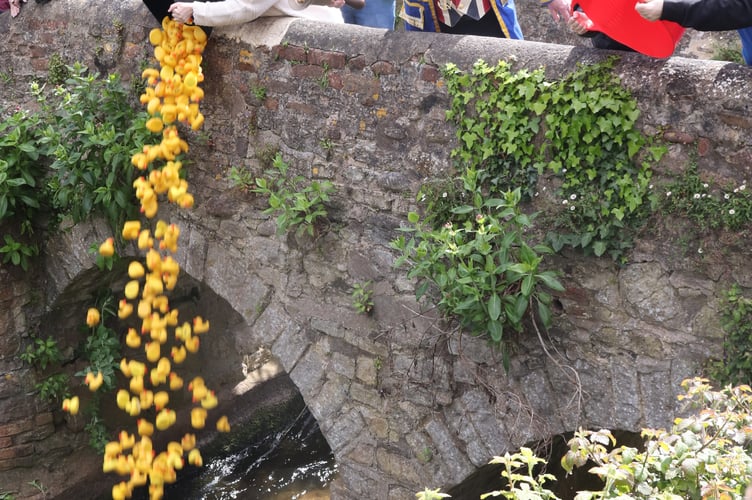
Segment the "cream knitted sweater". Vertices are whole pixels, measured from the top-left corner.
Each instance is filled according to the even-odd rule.
[[[216,2],[193,2],[193,20],[196,25],[205,26],[224,26],[241,24],[252,21],[263,16],[289,16],[305,18],[325,22],[342,23],[343,20],[340,9],[329,7],[313,5],[301,10],[294,10],[290,4],[296,0],[225,0]]]

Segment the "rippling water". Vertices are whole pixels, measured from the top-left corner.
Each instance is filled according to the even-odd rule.
[[[272,433],[240,450],[210,459],[192,476],[181,478],[179,482],[166,488],[166,497],[170,499],[199,500],[241,499],[256,500],[329,500],[329,484],[336,476],[336,465],[333,456],[314,419],[306,409],[283,431]]]

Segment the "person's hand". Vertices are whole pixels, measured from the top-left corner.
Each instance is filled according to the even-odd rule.
[[[659,20],[662,14],[663,6],[663,0],[640,0],[635,6],[635,10],[645,19],[649,21],[654,21]]]
[[[561,20],[568,21],[570,18],[570,10],[569,1],[565,0],[552,0],[548,5],[548,9],[551,14],[552,18],[557,22]]]
[[[593,30],[594,24],[584,12],[580,11],[575,11],[571,17],[568,21],[567,24],[571,31],[578,35],[583,35],[587,32]]]
[[[176,21],[184,24],[192,21],[193,12],[193,8],[191,3],[183,2],[177,2],[170,5],[168,11],[171,15],[172,19]]]

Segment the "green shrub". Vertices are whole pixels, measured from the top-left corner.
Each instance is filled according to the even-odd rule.
[[[521,194],[519,189],[505,193],[499,198],[483,198],[472,183],[474,176],[468,175],[466,181],[473,205],[455,207],[454,214],[473,215],[460,226],[448,221],[442,228],[434,229],[413,212],[408,215],[410,227],[399,228],[405,234],[392,241],[391,246],[400,253],[394,266],[408,266],[408,277],[420,280],[415,294],[418,301],[427,294],[445,315],[456,319],[475,336],[488,336],[491,343],[502,350],[505,367],[509,364],[506,331],[522,332],[524,319],[535,311],[545,327],[551,324],[550,305],[553,297],[545,290],[564,291],[554,271],[544,270],[542,264],[543,256],[553,251],[544,245],[527,244],[524,233],[531,225],[534,215],[526,215],[519,209]]]
[[[290,230],[295,230],[298,235],[305,233],[313,236],[317,230],[317,226],[326,220],[328,213],[325,205],[334,189],[332,182],[313,180],[309,182],[302,176],[288,177],[288,165],[282,158],[281,154],[277,153],[274,158],[272,168],[264,172],[265,177],[255,179],[256,186],[252,192],[268,196],[269,207],[263,213],[268,214],[278,214],[276,220],[279,233],[284,233]]]

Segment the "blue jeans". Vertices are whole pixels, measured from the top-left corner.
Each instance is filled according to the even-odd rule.
[[[377,28],[384,28],[390,30],[394,29],[396,4],[395,0],[366,0],[363,8],[358,10],[346,5],[341,8],[342,13],[345,23]]]
[[[752,27],[746,27],[748,28],[739,29],[738,32],[741,40],[742,50],[742,55],[746,64],[752,66]]]

